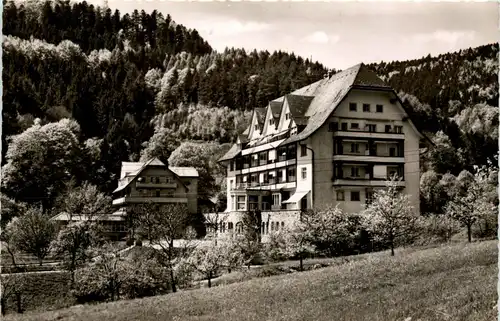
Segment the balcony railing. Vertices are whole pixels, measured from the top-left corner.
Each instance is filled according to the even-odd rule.
[[[242,183],[238,183],[230,187],[230,190],[244,190],[248,188],[256,187],[260,187],[287,183],[295,183],[297,178],[293,177],[288,180],[288,181],[283,179],[279,180],[271,179],[265,182],[258,182]]]

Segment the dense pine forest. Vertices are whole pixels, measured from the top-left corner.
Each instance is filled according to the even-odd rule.
[[[88,180],[107,193],[116,187],[121,161],[137,161],[154,155],[166,159],[182,144],[190,152],[197,149],[185,141],[205,142],[206,163],[194,166],[205,167],[207,177],[217,186],[223,173],[215,164],[216,156],[221,154],[244,128],[253,107],[265,107],[268,101],[322,78],[329,71],[321,64],[286,52],[248,51],[228,47],[224,52],[216,52],[196,31],[176,23],[172,17],[155,11],[150,13],[135,11],[131,14],[95,7],[84,2],[74,3],[67,1],[28,1],[20,3],[4,1],[3,22],[3,129],[2,138],[3,190],[9,197],[26,202],[41,202],[49,208],[65,186],[61,181],[70,179],[75,185]],[[424,171],[432,169],[441,174],[449,172],[456,175],[463,169],[496,161],[498,141],[498,45],[487,45],[452,53],[408,61],[372,64],[368,65],[400,93],[402,99],[410,106],[417,123],[435,143],[437,152],[431,151],[423,156],[422,167]],[[218,187],[209,187],[203,192],[209,198],[217,193]],[[192,164],[178,156],[177,164],[187,165]]]

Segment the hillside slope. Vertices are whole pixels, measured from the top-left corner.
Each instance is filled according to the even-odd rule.
[[[227,286],[182,292],[163,296],[91,306],[84,306],[51,312],[6,317],[6,320],[135,320],[139,321],[154,320],[294,320],[371,320],[376,321],[427,320],[469,320],[481,321],[492,320],[496,316],[497,252],[496,242],[490,241],[481,243],[452,245],[434,249],[400,251],[394,258],[385,253],[367,254],[366,259],[318,270],[253,280]]]

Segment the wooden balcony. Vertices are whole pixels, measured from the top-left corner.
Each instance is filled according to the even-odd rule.
[[[115,205],[135,204],[144,203],[186,203],[188,202],[187,198],[175,197],[136,197],[127,196],[119,198],[113,200],[112,204]]]
[[[158,188],[158,189],[165,188],[170,188],[174,189],[177,188],[177,184],[176,182],[164,183],[160,183],[142,182],[136,182],[136,188],[153,188],[151,189]]]

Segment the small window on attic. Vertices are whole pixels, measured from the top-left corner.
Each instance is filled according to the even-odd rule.
[[[286,120],[289,120],[290,118],[290,114],[288,113],[284,116],[286,116]]]
[[[273,125],[274,124],[274,120],[272,119],[270,119],[269,122],[270,125]]]
[[[259,129],[257,124],[256,126],[255,124],[254,129],[257,131]]]

